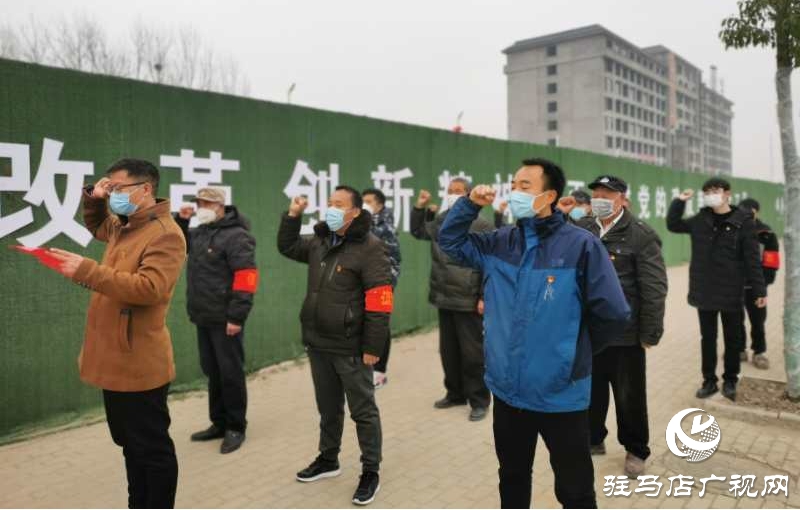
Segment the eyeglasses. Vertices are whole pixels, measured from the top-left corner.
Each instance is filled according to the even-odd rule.
[[[110,193],[114,192],[118,192],[123,189],[130,187],[138,186],[146,183],[148,181],[140,181],[140,182],[129,184],[116,184],[118,185],[111,184],[107,185],[106,190]]]

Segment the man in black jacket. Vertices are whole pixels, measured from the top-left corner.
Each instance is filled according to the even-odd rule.
[[[243,343],[245,322],[252,307],[258,279],[255,257],[255,240],[250,231],[249,222],[240,214],[235,206],[225,206],[225,195],[221,190],[214,188],[202,188],[194,200],[197,204],[196,214],[191,206],[183,207],[175,217],[186,238],[188,255],[187,272],[187,306],[190,319],[197,327],[201,368],[208,379],[210,428],[191,435],[192,441],[205,441],[222,438],[221,453],[229,453],[238,449],[245,439],[247,398]],[[196,228],[189,229],[190,219],[195,213],[200,225]]]
[[[751,198],[740,201],[739,208],[752,211],[755,219],[755,230],[758,241],[762,248],[761,262],[766,287],[770,285],[775,281],[777,271],[780,267],[780,255],[778,238],[769,226],[761,221],[758,217],[760,206],[759,202]],[[753,294],[753,286],[745,286],[745,308],[751,324],[751,348],[753,352],[752,362],[758,369],[769,369],[769,361],[766,355],[766,346],[765,323],[767,315],[767,307],[760,308],[755,305],[756,298]],[[741,356],[741,361],[747,361],[746,342],[746,331],[743,331],[743,340]]]
[[[707,398],[718,391],[716,371],[717,359],[717,317],[721,315],[725,348],[722,395],[735,401],[740,365],[740,354],[744,341],[742,336],[743,326],[744,286],[752,287],[752,298],[756,307],[766,307],[766,292],[752,212],[730,205],[731,187],[725,179],[711,178],[702,186],[704,207],[694,216],[683,220],[686,202],[694,196],[691,189],[686,190],[673,200],[667,215],[667,227],[671,232],[690,234],[692,247],[688,302],[698,309],[701,333],[703,386],[695,393],[698,398]]]
[[[363,471],[352,502],[363,506],[372,502],[380,487],[378,471],[381,460],[382,437],[379,411],[374,398],[373,367],[383,352],[389,335],[390,316],[393,306],[392,276],[389,259],[383,242],[371,233],[371,214],[363,209],[362,197],[354,188],[339,185],[330,198],[324,221],[315,226],[315,236],[300,237],[303,210],[308,206],[305,197],[295,197],[281,222],[277,241],[279,252],[288,258],[308,265],[307,293],[301,311],[302,339],[309,357],[318,410],[321,416],[320,427],[319,455],[308,467],[297,473],[297,481],[308,482],[340,475],[338,458],[344,422],[344,403],[346,398],[351,417],[355,422],[360,447]]]
[[[625,473],[632,479],[644,473],[645,461],[650,456],[646,387],[646,362],[645,349],[657,345],[662,335],[665,306],[668,285],[660,238],[652,228],[637,218],[623,206],[628,186],[622,179],[604,174],[588,186],[593,192],[591,202],[595,216],[579,219],[578,224],[600,238],[608,252],[631,310],[631,317],[624,332],[615,337],[598,339],[606,348],[594,354],[592,368],[592,393],[589,413],[592,454],[606,454],[604,440],[609,432],[605,426],[609,404],[609,384],[614,392],[619,442],[626,448]]]
[[[421,191],[411,215],[411,233],[417,239],[431,241],[431,265],[429,302],[438,309],[440,353],[445,379],[446,396],[435,402],[434,408],[443,409],[468,403],[471,407],[469,419],[476,422],[485,418],[491,395],[484,382],[484,368],[482,302],[482,277],[479,271],[459,265],[444,253],[438,245],[439,231],[453,203],[460,197],[469,195],[471,187],[467,180],[459,177],[451,180],[448,187],[444,210],[436,216],[436,209],[429,205],[431,196],[427,190]],[[472,225],[470,232],[484,232],[493,230],[492,224],[479,217]]]

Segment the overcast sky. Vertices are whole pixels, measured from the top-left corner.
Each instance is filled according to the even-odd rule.
[[[500,138],[506,138],[506,85],[502,50],[517,40],[595,23],[601,24],[638,46],[663,44],[704,70],[704,81],[709,82],[709,66],[715,63],[725,84],[725,93],[734,103],[733,138],[734,175],[782,181],[782,168],[775,109],[774,58],[769,50],[725,51],[717,36],[722,18],[735,12],[736,0],[494,0],[488,1],[446,0],[362,1],[358,0],[186,1],[154,0],[117,1],[97,0],[0,0],[3,21],[22,23],[32,14],[45,20],[63,15],[86,14],[105,25],[110,33],[123,35],[135,19],[166,27],[191,25],[216,49],[233,54],[248,77],[253,97],[283,102],[290,83],[297,82],[292,103],[447,129],[453,128],[459,111],[465,111],[462,123],[466,132]],[[800,104],[797,73],[793,79],[795,105]]]

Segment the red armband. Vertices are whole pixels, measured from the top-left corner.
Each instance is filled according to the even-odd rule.
[[[393,290],[390,285],[386,285],[367,290],[365,294],[365,310],[368,312],[374,312],[391,313],[393,309]]]
[[[762,267],[770,269],[780,269],[780,253],[777,251],[763,251]]]
[[[257,288],[259,275],[257,269],[252,268],[250,269],[246,269],[235,271],[234,275],[234,279],[232,287],[232,291],[254,294]]]

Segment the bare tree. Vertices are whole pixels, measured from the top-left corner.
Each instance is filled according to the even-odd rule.
[[[140,20],[131,27],[129,37],[121,41],[112,41],[99,23],[83,15],[58,20],[50,27],[30,17],[28,23],[16,29],[9,25],[0,25],[0,57],[16,59],[90,72],[124,77],[191,88],[229,93],[248,94],[249,85],[235,60],[230,56],[220,57],[191,26],[174,31],[148,25]]]

